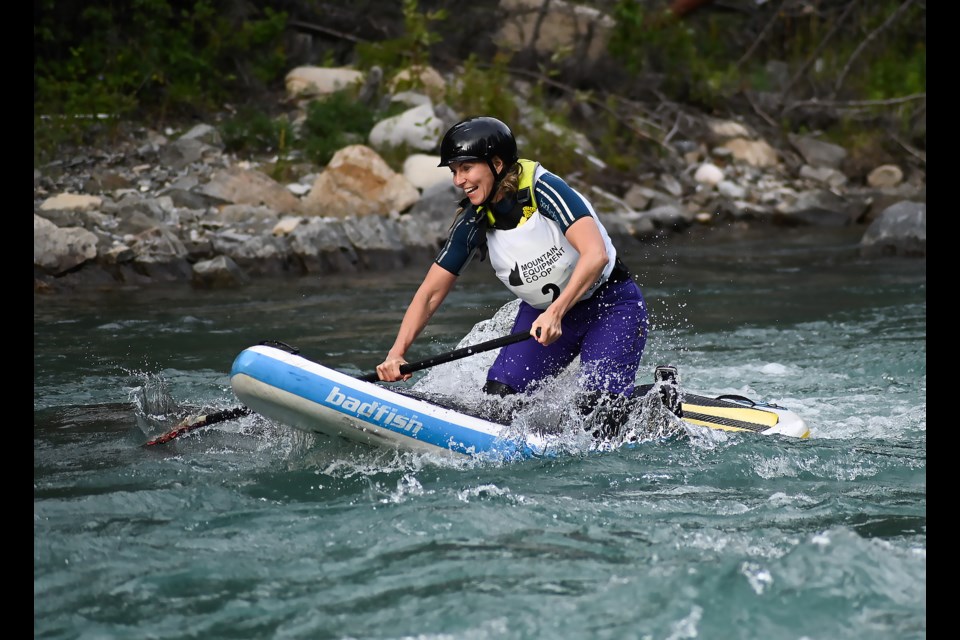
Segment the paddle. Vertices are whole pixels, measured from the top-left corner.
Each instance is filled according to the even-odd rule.
[[[523,341],[531,337],[530,331],[521,331],[475,345],[465,347],[415,362],[405,364],[400,366],[400,373],[406,375],[427,368],[460,359],[468,356],[502,347],[511,344]],[[379,375],[375,372],[357,378],[367,382],[375,382],[379,380]]]
[[[522,331],[470,346],[461,348],[418,361],[401,365],[400,370],[401,374],[407,374],[431,367],[502,347],[511,344],[523,341],[531,337],[530,331]],[[253,411],[244,406],[234,408],[199,416],[191,416],[183,420],[173,429],[159,437],[147,442],[144,446],[149,446],[165,443],[183,434],[198,428],[248,415]],[[361,376],[357,379],[367,382],[375,382],[379,380],[378,374],[375,372]]]
[[[213,424],[238,418],[252,413],[252,410],[244,406],[243,406],[199,416],[190,416],[183,420],[174,428],[156,439],[147,442],[144,446],[150,446],[165,443],[172,439],[195,429]]]

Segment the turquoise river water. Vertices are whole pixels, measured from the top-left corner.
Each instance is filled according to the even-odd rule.
[[[241,349],[266,339],[287,342],[315,361],[356,375],[373,370],[391,344],[403,310],[428,265],[377,274],[343,274],[259,281],[240,289],[201,292],[183,284],[34,297],[34,638],[51,639],[620,639],[897,640],[926,638],[926,286],[924,258],[861,258],[856,245],[862,232],[794,230],[700,235],[621,247],[651,306],[653,328],[637,382],[651,382],[656,364],[675,364],[684,388],[707,395],[737,394],[778,403],[798,413],[811,428],[808,440],[687,427],[629,448],[507,463],[444,460],[390,451],[300,432],[255,415],[204,427],[161,446],[141,447],[197,407],[225,409],[236,405],[227,374]],[[411,361],[454,349],[510,299],[485,263],[472,265],[409,354]],[[407,386],[470,397],[480,392],[487,353],[419,372]]]

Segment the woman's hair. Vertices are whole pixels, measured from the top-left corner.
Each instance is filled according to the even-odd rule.
[[[517,192],[522,167],[519,162],[514,162],[513,166],[509,168],[501,179],[498,189],[498,194],[505,196],[511,195]]]

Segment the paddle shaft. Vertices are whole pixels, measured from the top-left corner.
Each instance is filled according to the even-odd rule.
[[[522,341],[532,337],[529,331],[521,331],[485,342],[470,346],[461,348],[429,358],[411,363],[406,363],[400,366],[400,373],[404,375],[437,365],[453,361],[479,353],[499,348]],[[370,382],[380,381],[379,375],[374,372],[358,378],[363,381]]]
[[[400,372],[406,374],[441,364],[449,362],[525,340],[532,337],[528,330],[511,334],[475,345],[461,348],[429,358],[414,362],[401,365]],[[184,420],[171,430],[159,437],[148,442],[143,446],[148,446],[165,443],[183,434],[198,428],[244,416],[253,412],[245,406],[241,406],[200,416],[193,416]],[[374,382],[379,380],[379,375],[374,372],[358,378],[363,381]]]

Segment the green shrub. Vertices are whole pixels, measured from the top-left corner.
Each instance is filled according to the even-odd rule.
[[[403,33],[398,37],[369,43],[363,42],[357,44],[355,51],[357,58],[357,67],[366,70],[378,65],[384,71],[384,77],[391,77],[402,68],[429,65],[429,52],[431,47],[442,39],[431,28],[431,23],[441,22],[449,16],[445,8],[421,13],[417,0],[403,0],[401,7],[404,25]],[[411,88],[417,89],[415,77]]]
[[[35,161],[55,154],[58,142],[82,138],[99,129],[89,127],[89,117],[104,114],[119,120],[141,118],[160,124],[169,118],[188,117],[216,110],[222,103],[253,82],[271,82],[285,69],[286,57],[280,42],[287,18],[286,14],[267,7],[257,15],[248,16],[246,8],[231,0],[196,0],[187,3],[170,0],[135,0],[129,3],[95,2],[81,3],[52,0],[38,0],[34,30],[35,70],[34,109],[39,130],[35,130]]]
[[[511,55],[501,52],[496,54],[490,64],[483,64],[474,53],[465,62],[457,80],[447,93],[447,102],[456,111],[466,117],[478,115],[490,115],[516,126],[519,120],[519,111],[516,101],[517,96],[510,86],[510,77],[508,69]]]
[[[289,147],[294,139],[293,128],[286,117],[274,118],[255,107],[241,107],[235,116],[225,120],[218,126],[227,151],[242,154],[268,154],[275,153],[279,155],[289,151]]]
[[[366,138],[379,116],[374,110],[356,101],[354,90],[346,89],[331,94],[323,99],[312,101],[308,105],[305,119],[299,132],[298,143],[304,150],[306,158],[320,166],[326,165],[337,150],[349,144],[366,143]]]
[[[356,88],[347,88],[307,103],[304,120],[296,128],[285,116],[273,117],[258,109],[249,107],[238,110],[236,115],[223,121],[219,127],[227,150],[238,153],[255,155],[274,154],[278,156],[277,172],[285,169],[285,161],[294,154],[320,167],[328,163],[336,151],[349,144],[365,143],[367,135],[381,115],[356,100]]]
[[[459,12],[457,25],[444,25],[457,6],[447,0],[407,0],[378,4],[378,17],[401,35],[376,42],[358,42],[350,52],[359,70],[378,65],[387,79],[403,68],[430,64],[431,51],[442,42],[437,32],[469,42],[469,52],[445,98],[451,108],[463,115],[490,114],[510,123],[524,142],[527,156],[553,156],[558,172],[564,164],[590,173],[590,164],[572,152],[568,141],[543,127],[545,120],[587,131],[600,155],[612,167],[627,170],[636,156],[663,152],[651,139],[665,134],[658,129],[639,131],[631,122],[632,100],[654,100],[657,105],[685,104],[722,115],[738,109],[753,111],[741,98],[745,92],[768,92],[784,104],[820,98],[820,109],[767,109],[765,121],[776,121],[784,131],[814,130],[841,137],[860,125],[924,135],[925,100],[893,100],[926,92],[925,4],[888,0],[864,3],[814,3],[812,11],[797,11],[787,3],[755,3],[730,12],[711,2],[677,20],[661,3],[616,0],[583,4],[611,6],[615,23],[601,77],[557,95],[560,70],[578,70],[587,78],[592,70],[558,47],[548,59],[529,58],[538,65],[534,73],[521,59],[513,69],[512,53],[485,48],[486,36]],[[227,104],[250,105],[272,88],[281,89],[288,65],[283,36],[287,26],[286,2],[247,3],[242,0],[133,0],[123,3],[99,0],[36,0],[34,7],[34,166],[56,157],[63,146],[111,139],[128,121],[159,128],[170,122],[210,118]],[[233,152],[277,154],[278,165],[298,154],[321,166],[343,145],[363,141],[376,121],[399,112],[403,105],[385,107],[386,114],[357,102],[355,92],[311,103],[301,128],[262,109],[243,106],[221,131]],[[604,103],[591,122],[576,122],[570,105],[578,99],[593,101],[600,92],[627,100]],[[782,61],[791,81],[789,95],[781,96],[783,78],[771,78],[766,62]],[[343,53],[340,45],[315,52],[325,66],[333,66]],[[529,95],[518,95],[514,83],[518,70],[533,81]],[[830,111],[822,102],[877,103]],[[402,149],[385,150],[393,167]],[[417,76],[405,88],[419,90]]]

